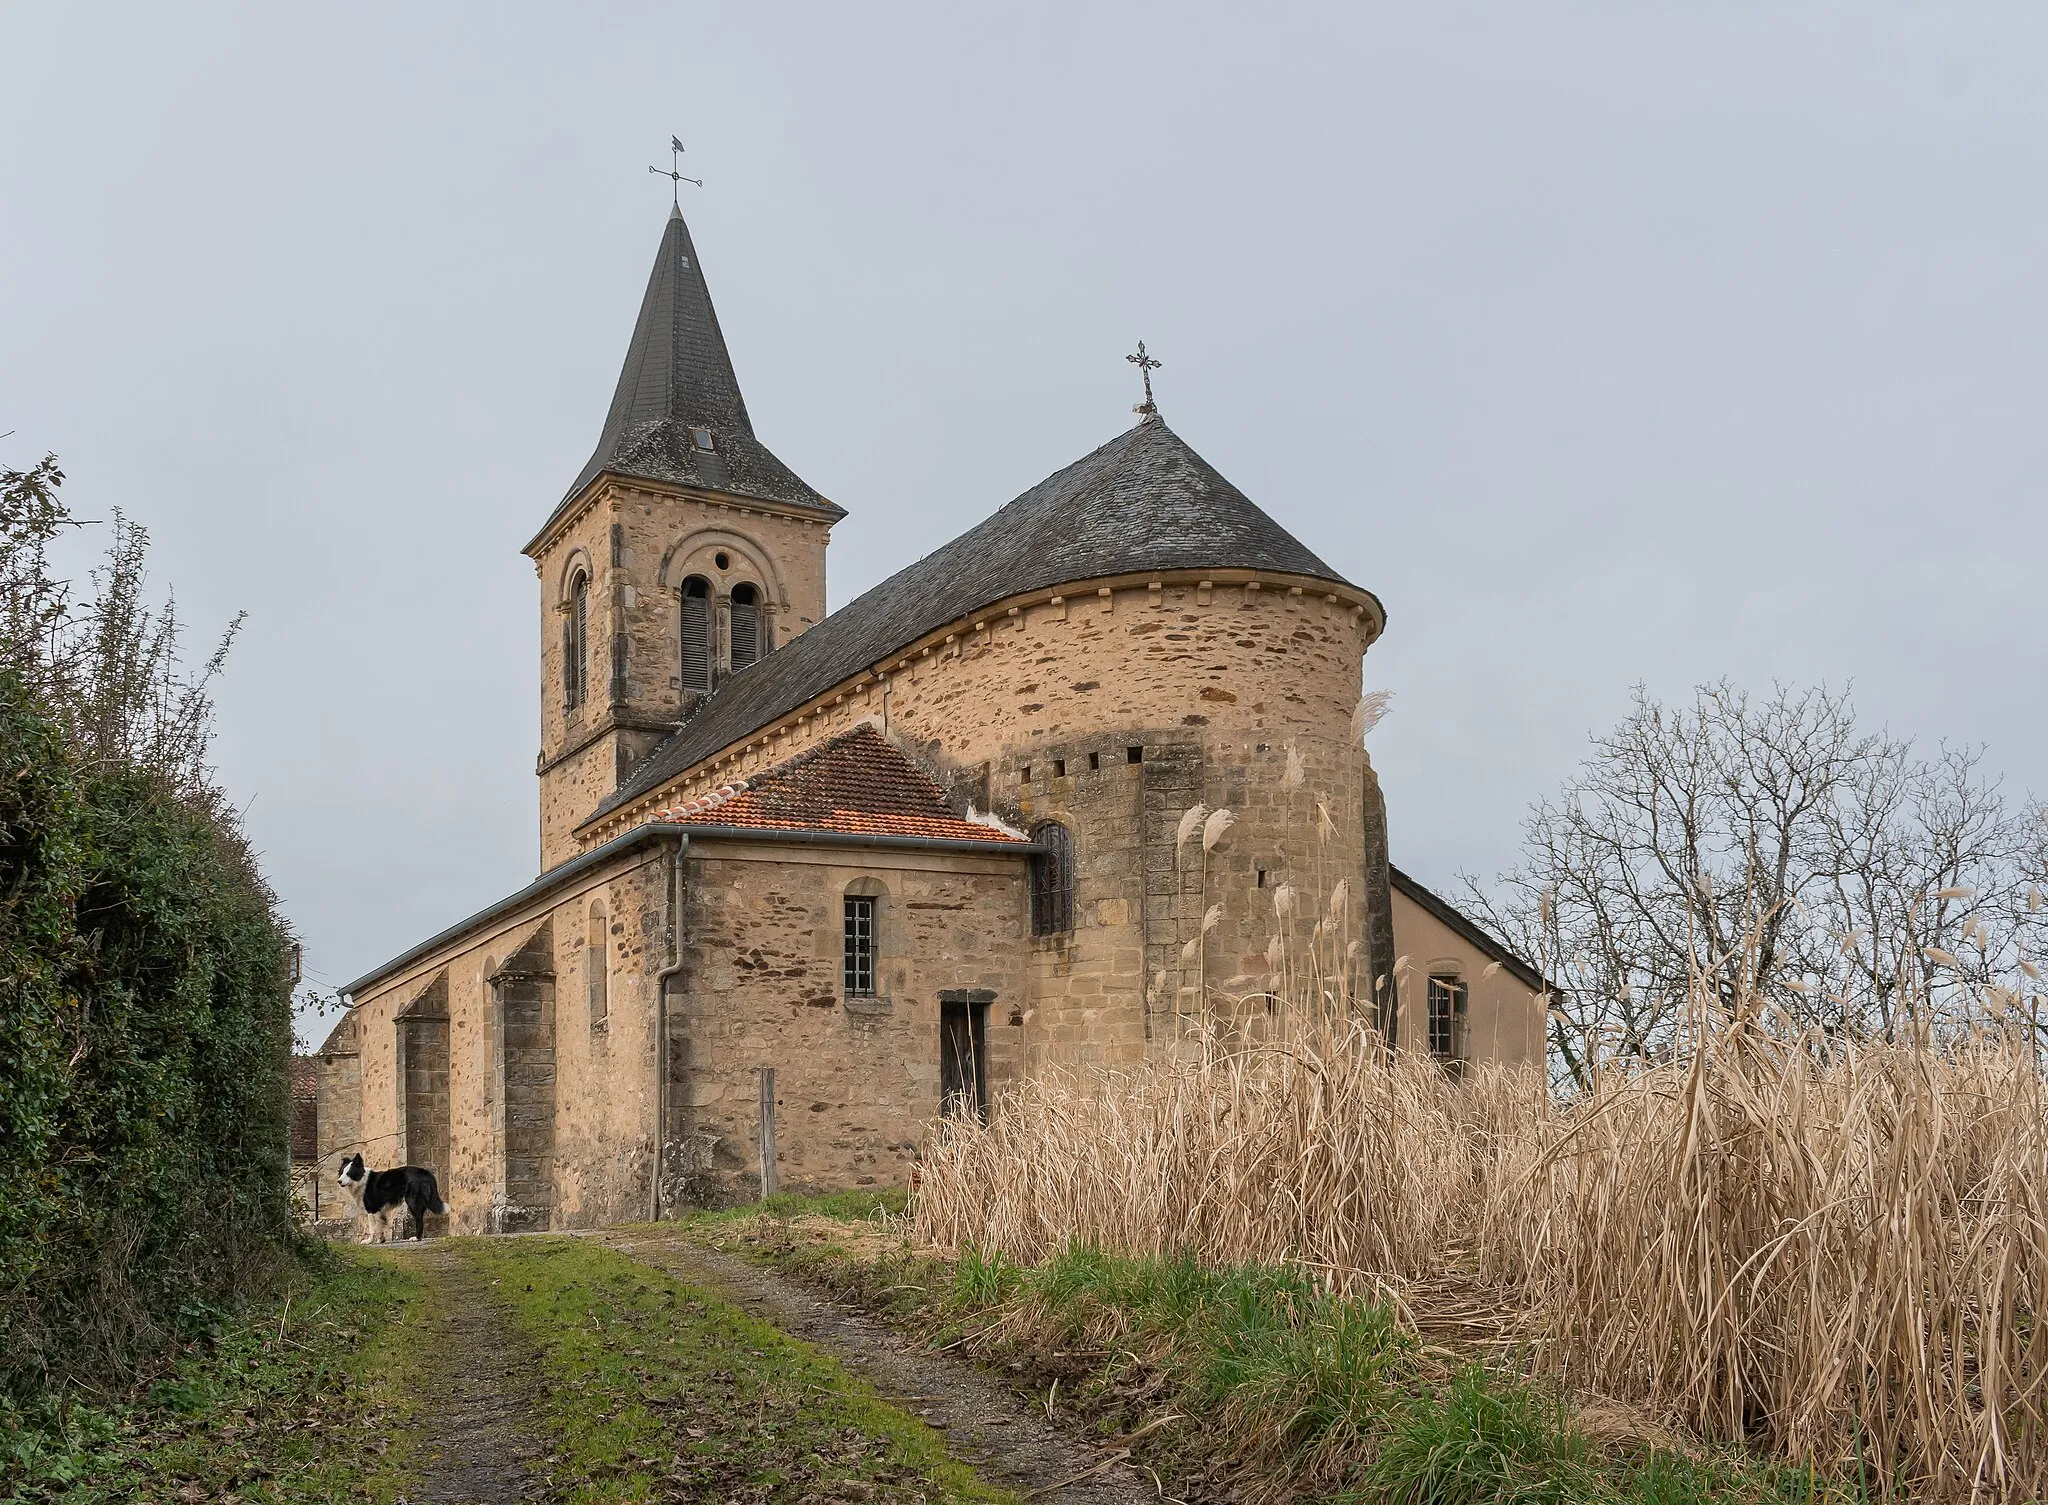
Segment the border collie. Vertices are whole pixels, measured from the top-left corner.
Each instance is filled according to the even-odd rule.
[[[369,1170],[361,1153],[357,1153],[342,1161],[337,1178],[340,1187],[355,1203],[368,1222],[363,1243],[392,1242],[394,1225],[402,1238],[406,1212],[412,1215],[414,1241],[421,1240],[425,1213],[444,1214],[448,1211],[439,1194],[436,1180],[432,1171],[415,1165],[380,1171]]]

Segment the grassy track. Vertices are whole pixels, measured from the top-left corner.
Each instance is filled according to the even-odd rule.
[[[971,1254],[955,1260],[876,1250],[872,1203],[864,1226],[856,1206],[786,1200],[762,1212],[705,1216],[699,1225],[712,1242],[826,1281],[940,1342],[952,1343],[1088,1416],[1103,1435],[1129,1438],[1136,1457],[1163,1473],[1236,1486],[1252,1499],[1302,1498],[1446,1505],[1485,1502],[1609,1502],[1613,1505],[1783,1505],[1860,1501],[1864,1492],[1749,1457],[1590,1436],[1556,1394],[1473,1358],[1423,1346],[1382,1305],[1326,1295],[1299,1269],[1253,1264],[1215,1270],[1188,1259],[1128,1259],[1075,1248],[1029,1269]]]
[[[544,1362],[548,1393],[546,1422],[556,1447],[545,1465],[560,1498],[575,1505],[705,1498],[978,1501],[1010,1501],[949,1457],[939,1435],[888,1403],[831,1359],[716,1297],[583,1238],[524,1238],[513,1240],[464,1240],[459,1250],[484,1273]]]
[[[211,1334],[192,1342],[167,1370],[132,1397],[108,1401],[101,1409],[73,1406],[65,1417],[0,1412],[0,1499],[85,1505],[169,1505],[233,1499],[245,1505],[389,1505],[401,1491],[410,1457],[405,1438],[416,1354],[405,1340],[407,1321],[426,1294],[420,1280],[391,1258],[321,1247],[312,1252],[279,1298],[233,1318],[217,1318]]]

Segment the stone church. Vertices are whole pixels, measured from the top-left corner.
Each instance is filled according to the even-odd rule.
[[[361,1146],[373,1166],[419,1163],[438,1173],[455,1231],[503,1231],[629,1221],[758,1189],[772,1106],[772,1180],[788,1188],[902,1183],[935,1116],[1000,1112],[1004,1085],[1049,1063],[1124,1066],[1170,1055],[1201,1025],[1314,1003],[1376,1018],[1396,1047],[1460,1061],[1539,1061],[1544,1038],[1537,977],[1458,911],[1390,866],[1383,798],[1360,736],[1363,656],[1388,625],[1380,600],[1327,565],[1208,464],[1146,401],[1134,425],[835,612],[826,612],[827,542],[849,514],[797,476],[756,436],[684,217],[669,217],[596,450],[526,546],[540,585],[539,878],[347,985],[348,1011],[319,1052],[322,1163]]]

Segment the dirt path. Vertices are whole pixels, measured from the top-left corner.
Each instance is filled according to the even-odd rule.
[[[602,1235],[611,1247],[684,1280],[714,1290],[753,1314],[818,1347],[872,1384],[886,1398],[944,1432],[953,1455],[989,1480],[1029,1497],[1061,1505],[1132,1505],[1159,1500],[1154,1484],[1124,1461],[1121,1449],[1097,1447],[1057,1426],[1003,1385],[963,1362],[924,1350],[880,1321],[794,1282],[671,1233],[609,1234]]]
[[[427,1354],[429,1390],[425,1398],[420,1485],[408,1496],[412,1505],[503,1505],[544,1499],[546,1491],[531,1467],[545,1449],[544,1425],[533,1388],[534,1356],[490,1291],[487,1279],[443,1242],[429,1241],[408,1256],[435,1289],[429,1317],[418,1336]]]

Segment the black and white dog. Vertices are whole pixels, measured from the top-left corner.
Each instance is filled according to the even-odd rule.
[[[411,1166],[379,1171],[369,1171],[360,1152],[341,1162],[337,1180],[345,1193],[355,1202],[367,1221],[364,1243],[392,1242],[394,1225],[402,1238],[405,1213],[412,1215],[415,1242],[421,1238],[425,1213],[446,1214],[432,1170]]]

